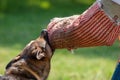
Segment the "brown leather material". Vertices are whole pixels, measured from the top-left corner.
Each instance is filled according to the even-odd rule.
[[[118,17],[117,21],[120,22],[120,5],[116,3],[111,0],[103,0],[99,1],[103,4],[103,9],[107,14],[108,15],[113,18],[116,14]]]

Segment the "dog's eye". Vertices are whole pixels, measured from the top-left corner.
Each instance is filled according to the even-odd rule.
[[[35,50],[36,48],[37,47],[33,46],[32,45],[31,50]]]

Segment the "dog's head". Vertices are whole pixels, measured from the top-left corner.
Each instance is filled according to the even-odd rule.
[[[23,56],[26,58],[29,57],[31,60],[31,58],[34,59],[38,60],[38,61],[44,58],[46,58],[50,59],[52,57],[52,53],[53,53],[49,45],[46,41],[46,40],[43,39],[45,38],[41,38],[41,37],[37,39],[32,41],[26,46],[22,55]]]
[[[46,57],[46,58],[50,59],[52,56],[53,51],[50,45],[48,40],[47,33],[44,29],[41,33],[40,37],[35,40],[31,41],[25,48],[23,54],[22,52],[22,56],[24,56],[36,59],[37,60],[39,60]]]
[[[32,66],[35,67],[33,66],[39,67],[39,69],[45,68],[43,67],[44,65],[45,63],[50,61],[53,54],[53,52],[52,48],[51,48],[49,43],[47,39],[47,32],[46,31],[42,31],[40,37],[35,40],[32,41],[28,44],[26,46],[20,54],[11,61],[10,61],[6,67],[6,72],[9,68],[14,67],[17,65],[19,65],[17,66],[21,65],[21,63],[26,65],[26,64],[32,68]],[[48,65],[50,64],[49,62]],[[42,67],[40,67],[41,65]]]

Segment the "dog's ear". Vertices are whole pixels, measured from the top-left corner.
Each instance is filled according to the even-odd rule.
[[[20,59],[20,55],[17,56],[13,59],[6,65],[6,69],[7,69],[14,63]]]
[[[38,46],[39,44],[40,48],[39,47],[36,54],[36,58],[39,60],[43,58],[43,56],[44,58],[46,53],[45,52],[46,42],[42,37],[40,40],[39,38]]]
[[[36,57],[38,61],[39,60],[45,57],[46,57],[45,52],[41,51],[39,51],[36,53]]]
[[[39,38],[36,42],[36,45],[32,46],[36,48],[33,49],[33,53],[35,53],[36,59],[40,60],[41,59],[47,55],[44,54],[46,54],[45,50],[46,46],[46,42],[43,38]]]

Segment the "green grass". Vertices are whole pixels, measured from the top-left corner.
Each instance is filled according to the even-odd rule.
[[[113,73],[114,69],[116,65],[116,61],[118,57],[119,53],[119,50],[115,45],[111,47],[102,47],[88,48],[84,48],[75,50],[75,54],[71,54],[66,50],[58,50],[56,51],[54,56],[53,57],[52,62],[52,66],[51,73],[49,79],[50,80],[110,80]]]
[[[13,58],[18,54],[20,53],[20,52],[28,42],[32,40],[37,38],[39,36],[41,29],[46,28],[47,25],[52,18],[57,16],[60,17],[69,16],[75,14],[79,14],[83,12],[89,5],[81,4],[83,5],[75,5],[69,6],[71,5],[64,6],[66,5],[62,6],[52,7],[51,9],[47,10],[34,11],[34,12],[31,11],[11,13],[0,13],[0,74],[4,74],[6,64]],[[66,49],[60,50],[56,50],[53,57],[51,61],[51,71],[48,80],[110,80],[116,65],[116,64],[119,54],[118,42],[116,42],[113,46],[109,47],[96,47],[86,48],[76,49],[74,54],[72,54],[68,51]]]

